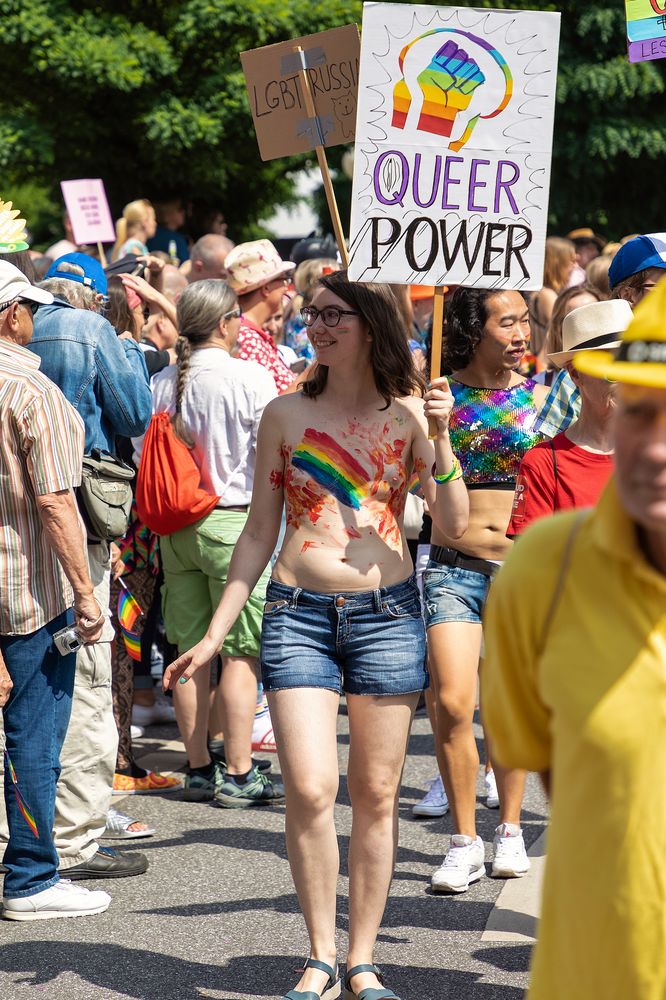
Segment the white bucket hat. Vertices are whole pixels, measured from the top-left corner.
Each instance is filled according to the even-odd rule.
[[[283,261],[275,247],[269,240],[263,239],[241,244],[235,247],[225,259],[224,266],[228,276],[226,280],[232,289],[240,296],[256,290],[266,284],[285,275],[296,267],[292,261]]]
[[[627,301],[619,299],[592,303],[575,309],[565,317],[562,329],[563,351],[547,354],[548,359],[559,367],[563,367],[577,352],[587,350],[611,350],[619,345],[621,336],[633,318],[632,308]]]

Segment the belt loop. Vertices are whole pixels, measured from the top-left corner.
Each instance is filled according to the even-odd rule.
[[[290,610],[296,611],[298,606],[298,598],[302,592],[302,588],[295,588],[293,592],[290,606]]]
[[[382,598],[381,589],[377,589],[373,591],[373,604],[375,613],[381,613],[383,609],[383,603]]]

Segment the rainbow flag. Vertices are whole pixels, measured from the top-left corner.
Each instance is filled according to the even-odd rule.
[[[10,776],[18,806],[21,813],[36,839],[40,839],[36,822],[30,809],[23,798],[19,788],[15,771],[7,750],[4,751],[6,769]]]
[[[122,589],[118,597],[117,616],[127,653],[134,661],[141,661],[141,637],[134,630],[137,620],[144,615],[140,606],[123,581],[118,579]]]

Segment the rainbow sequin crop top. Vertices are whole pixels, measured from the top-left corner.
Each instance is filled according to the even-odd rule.
[[[533,429],[538,410],[534,400],[534,380],[527,379],[515,386],[505,389],[487,389],[467,386],[451,378],[449,382],[455,401],[449,424],[452,448],[460,460],[466,485],[473,487],[513,487],[521,460],[527,450],[543,439],[543,435]]]

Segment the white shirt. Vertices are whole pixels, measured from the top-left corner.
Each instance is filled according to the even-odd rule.
[[[272,376],[257,363],[233,358],[221,348],[203,348],[192,352],[181,409],[184,425],[194,440],[193,457],[201,472],[201,487],[209,493],[220,495],[220,506],[242,506],[250,503],[254,476],[258,427],[265,405],[278,394]],[[177,366],[170,366],[157,374],[152,381],[154,413],[166,410],[174,414]]]

